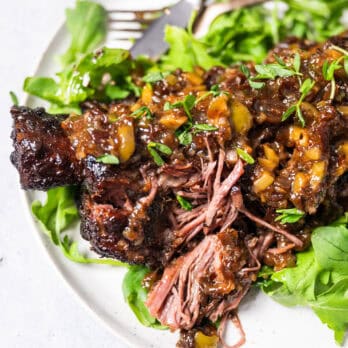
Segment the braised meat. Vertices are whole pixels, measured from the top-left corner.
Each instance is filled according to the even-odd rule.
[[[348,32],[319,45],[293,39],[280,44],[270,52],[262,69],[251,62],[245,66],[215,67],[207,72],[198,67],[192,72],[174,71],[152,84],[146,84],[137,76],[133,77],[142,89],[141,96],[106,104],[88,101],[82,105],[83,115],[50,116],[41,109],[15,108],[11,110],[14,121],[12,162],[18,168],[23,189],[45,189],[61,185],[79,185],[80,193],[78,197],[82,235],[101,256],[115,258],[133,264],[148,265],[156,281],[152,285],[147,302],[150,313],[173,330],[182,329],[181,347],[190,345],[197,330],[210,330],[212,322],[221,319],[221,331],[229,318],[240,328],[236,310],[241,300],[255,280],[262,263],[279,270],[296,264],[295,252],[309,248],[312,227],[330,222],[348,208],[348,76],[342,67],[335,70],[334,82],[324,79],[322,67],[342,57],[341,48],[348,49]],[[298,209],[301,213],[297,223],[281,224],[277,209]],[[282,73],[277,75],[269,68],[277,64]],[[264,68],[264,76],[250,80]],[[291,69],[297,69],[297,73],[286,73]],[[113,159],[112,164],[104,158]]]
[[[56,116],[48,115],[43,108],[38,108],[33,110],[25,107],[12,107],[11,112],[14,122],[12,136],[14,147],[14,151],[11,155],[11,161],[17,169],[20,175],[21,184],[23,189],[33,189],[46,190],[52,187],[69,185],[79,183],[80,167],[74,151],[60,124],[67,116]]]

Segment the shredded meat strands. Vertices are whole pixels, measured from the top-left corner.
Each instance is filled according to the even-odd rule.
[[[25,107],[13,107],[11,111],[14,122],[12,137],[15,149],[10,158],[18,170],[23,188],[45,190],[56,186],[75,185],[80,188],[77,199],[81,220],[81,234],[101,256],[115,258],[131,264],[145,265],[151,269],[153,280],[146,303],[150,313],[170,329],[181,331],[180,348],[194,348],[196,332],[218,335],[224,348],[239,347],[245,343],[245,335],[237,315],[238,306],[255,280],[262,264],[278,270],[296,265],[295,251],[305,250],[310,244],[311,229],[315,226],[329,223],[348,209],[348,79],[343,69],[335,71],[335,94],[332,100],[331,82],[324,79],[322,72],[324,61],[332,62],[342,56],[332,45],[348,50],[348,32],[320,44],[292,39],[277,46],[269,54],[265,63],[276,63],[275,54],[291,67],[296,53],[301,57],[301,80],[294,76],[266,80],[263,88],[253,89],[239,67],[215,67],[206,72],[198,67],[192,72],[175,71],[151,85],[145,85],[139,72],[134,73],[133,82],[142,88],[142,95],[107,104],[91,101],[82,104],[83,115],[49,115],[41,108],[33,110]],[[300,81],[309,78],[316,83],[301,105],[305,126],[301,125],[295,114],[282,122],[283,113],[300,99]],[[280,224],[277,209],[299,209],[304,216],[295,223]],[[224,329],[230,320],[241,335],[233,346],[228,346],[224,339]],[[183,107],[165,108],[166,103],[182,102],[190,94],[196,99],[189,116]],[[106,153],[119,158],[120,165],[109,165],[97,160]],[[132,113],[143,107],[149,110],[151,117],[134,118]],[[253,157],[256,163],[248,165],[238,156],[240,150]],[[150,142],[160,159],[156,161],[148,147]],[[221,93],[208,94],[208,90],[217,85]],[[207,131],[194,129],[198,124],[208,126]],[[247,63],[251,73],[255,75],[255,64]],[[189,135],[183,144],[180,135]],[[212,325],[221,319],[218,330]]]

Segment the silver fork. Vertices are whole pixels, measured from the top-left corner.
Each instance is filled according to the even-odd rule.
[[[133,44],[133,42],[141,37],[143,33],[153,21],[160,17],[169,7],[161,7],[156,9],[142,10],[116,9],[112,10],[108,10],[108,30],[106,44],[108,47],[130,49]]]
[[[163,7],[142,10],[122,9],[118,9],[108,10],[109,24],[106,45],[110,47],[130,49],[135,41],[141,38],[143,33],[153,21],[159,18],[165,11],[169,11],[170,6],[165,6]],[[231,0],[227,2],[220,2],[216,3],[212,0],[205,1],[203,0],[187,0],[196,2],[199,14],[195,22],[194,29],[194,33],[196,37],[200,37],[206,34],[211,23],[221,14],[240,8],[254,5],[266,2],[268,0]]]

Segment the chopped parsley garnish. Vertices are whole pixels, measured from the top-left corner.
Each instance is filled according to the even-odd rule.
[[[178,139],[180,144],[186,146],[191,144],[193,139],[192,136],[191,129],[191,125],[185,125],[185,126],[178,129],[175,133]]]
[[[111,164],[116,165],[120,163],[119,158],[115,156],[110,154],[105,154],[96,158],[96,162],[106,164]]]
[[[183,108],[190,121],[192,121],[192,116],[191,111],[194,106],[196,101],[196,97],[193,95],[187,95],[184,100],[180,101],[177,102],[172,104],[168,102],[165,103],[164,108],[165,111],[172,109],[179,108]]]
[[[237,148],[236,150],[239,157],[247,163],[250,164],[254,164],[255,162],[254,158],[251,156],[244,150],[240,148]]]
[[[209,91],[205,93],[195,101],[195,105],[196,105],[201,101],[208,97],[210,95],[214,96],[212,97],[217,97],[223,94],[226,95],[230,94],[226,91],[221,91],[219,87],[220,86],[216,84],[211,87],[210,91]]]
[[[146,119],[152,119],[153,117],[153,116],[150,110],[147,106],[143,106],[133,112],[130,116],[132,116],[138,119],[145,115],[146,117]]]
[[[333,45],[331,48],[343,54],[344,55],[330,63],[329,62],[328,60],[325,60],[322,69],[324,79],[331,82],[331,87],[330,100],[334,100],[336,88],[335,71],[342,69],[340,68],[344,68],[346,73],[348,74],[348,51],[345,50],[337,46]],[[344,62],[343,67],[341,64],[342,60]]]
[[[196,134],[202,132],[209,132],[218,130],[218,127],[213,126],[208,124],[194,124],[193,126],[191,122],[187,122],[184,126],[180,127],[175,133],[178,139],[180,144],[186,146],[191,144],[193,139],[192,134]]]
[[[184,198],[182,196],[178,195],[176,195],[176,198],[180,205],[183,209],[188,211],[192,210],[192,204]]]
[[[255,89],[259,89],[263,87],[266,83],[257,81],[258,80],[272,80],[278,77],[303,76],[300,72],[301,62],[300,54],[296,53],[294,57],[293,64],[292,66],[287,66],[285,62],[279,56],[275,55],[274,56],[276,63],[265,64],[261,64],[255,65],[255,69],[258,75],[251,76],[251,72],[247,66],[243,64],[240,67],[241,71],[246,77],[251,87]]]
[[[193,125],[193,133],[195,134],[197,133],[207,131],[205,132],[210,132],[218,130],[218,127],[213,126],[208,124],[197,124]]]
[[[316,83],[309,78],[307,78],[301,85],[300,89],[301,95],[301,96],[298,102],[287,109],[283,115],[281,120],[284,121],[288,119],[295,112],[303,128],[305,126],[305,122],[301,109],[301,105],[304,100],[310,92]]]
[[[147,148],[149,152],[153,158],[155,163],[159,166],[161,166],[165,163],[164,161],[158,152],[159,152],[166,155],[170,155],[173,153],[172,152],[171,148],[166,145],[159,143],[153,142],[149,142],[147,146]]]
[[[289,209],[279,209],[275,211],[279,214],[281,214],[277,217],[276,217],[275,221],[280,221],[281,224],[291,223],[295,223],[299,221],[305,214],[304,212],[296,208],[293,208]]]

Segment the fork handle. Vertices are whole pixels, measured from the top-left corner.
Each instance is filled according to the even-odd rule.
[[[211,23],[220,15],[227,12],[241,8],[263,3],[269,0],[232,0],[228,2],[219,3],[215,3],[206,7],[202,12],[195,24],[194,31],[195,36],[200,37],[204,36],[208,31]]]

